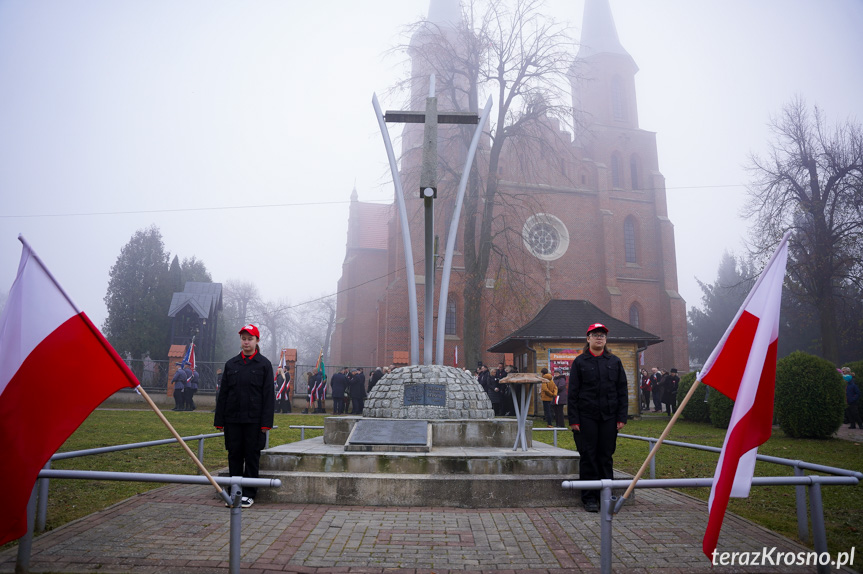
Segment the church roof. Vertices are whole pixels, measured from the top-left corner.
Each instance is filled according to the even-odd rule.
[[[356,226],[354,241],[348,248],[373,249],[387,249],[388,225],[391,214],[392,204],[378,204],[358,202],[355,205],[356,220],[352,223]]]
[[[564,300],[556,299],[548,302],[533,319],[488,349],[489,352],[498,353],[512,352],[522,347],[529,341],[544,341],[584,340],[589,326],[595,323],[602,323],[609,329],[608,342],[635,342],[644,347],[662,342],[659,337],[612,317],[588,301],[584,300]]]
[[[222,285],[218,283],[196,282],[186,282],[183,292],[177,292],[173,294],[168,314],[169,317],[174,317],[187,306],[201,318],[211,318],[222,306]]]
[[[581,30],[580,48],[576,57],[585,58],[596,54],[607,53],[617,54],[631,57],[620,42],[610,7],[609,0],[585,0],[584,12]]]

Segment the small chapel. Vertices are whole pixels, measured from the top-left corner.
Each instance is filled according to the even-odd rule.
[[[509,235],[509,241],[493,250],[481,294],[482,340],[475,352],[486,365],[504,361],[504,355],[490,350],[533,319],[551,300],[587,301],[607,315],[656,337],[637,359],[642,365],[688,371],[686,304],[678,292],[674,228],[667,214],[665,179],[659,169],[656,133],[639,128],[635,78],[639,67],[618,38],[609,0],[585,0],[579,43],[569,73],[573,119],[566,127],[553,116],[545,119],[538,161],[530,171],[523,168],[524,152],[514,148],[504,151],[495,175],[499,191],[520,201],[518,208],[504,202],[495,207],[492,224],[497,236]],[[404,364],[410,346],[406,269],[400,225],[395,206],[360,202],[355,188],[350,197],[346,253],[338,286],[336,326],[330,356],[332,364],[371,365]],[[408,207],[419,309],[423,308],[424,271],[422,202],[415,193],[421,161],[422,124],[408,124],[404,127],[400,165]],[[459,25],[462,16],[458,0],[430,0],[428,18],[413,36],[408,53],[412,64],[412,107],[420,111],[428,93],[429,59],[421,57],[438,36]],[[445,318],[445,364],[474,369],[476,365],[464,363],[467,342],[464,338],[464,222],[458,232]],[[443,178],[435,208],[435,233],[441,246],[447,244],[455,184]],[[440,131],[438,149],[445,153],[444,130]],[[454,103],[441,96],[439,110]],[[518,280],[512,270],[516,267],[527,272]],[[476,162],[483,162],[481,146]],[[464,157],[463,148],[453,152]]]

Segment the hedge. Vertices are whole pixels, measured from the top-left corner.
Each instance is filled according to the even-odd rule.
[[[698,386],[681,414],[681,418],[688,421],[697,422],[709,422],[709,409],[705,397],[707,386],[702,383]],[[689,372],[682,377],[678,386],[677,399],[677,404],[680,405],[694,382],[696,377],[696,372]]]
[[[777,362],[775,410],[778,422],[783,431],[789,436],[797,438],[829,438],[842,425],[845,406],[844,380],[833,364],[827,360],[799,351],[795,351]]]

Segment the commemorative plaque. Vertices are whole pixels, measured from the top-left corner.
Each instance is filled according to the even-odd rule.
[[[426,445],[428,440],[428,423],[424,420],[384,420],[365,419],[357,421],[349,440],[350,445]]]
[[[424,406],[438,406],[442,407],[446,406],[446,386],[440,384],[412,383],[404,384],[404,393],[403,406],[410,406],[420,405]]]

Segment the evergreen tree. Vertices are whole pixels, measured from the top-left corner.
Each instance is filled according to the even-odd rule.
[[[703,293],[702,300],[702,309],[692,306],[688,314],[689,326],[689,349],[690,357],[701,364],[706,360],[727,329],[754,284],[755,274],[747,263],[737,260],[735,256],[726,252],[721,259],[717,273],[717,278],[714,284],[707,284],[697,280]]]
[[[107,293],[104,299],[109,314],[103,326],[104,334],[121,355],[129,354],[134,359],[139,359],[147,355],[156,360],[162,360],[167,358],[170,323],[167,315],[173,291],[169,271],[169,255],[165,250],[160,230],[154,225],[146,229],[138,230],[121,250],[116,262],[111,268]]]
[[[212,282],[212,278],[204,262],[193,256],[188,258],[184,258],[182,262],[181,269],[182,284],[179,290],[183,290],[186,282],[203,282],[208,283]]]

